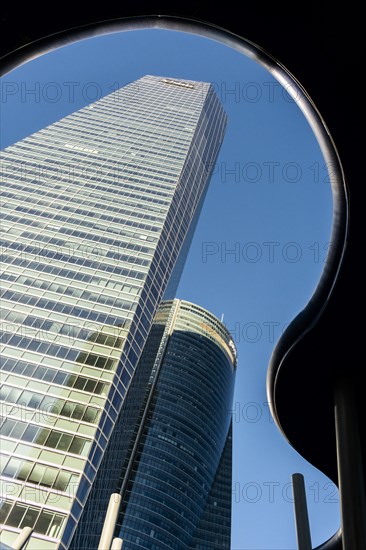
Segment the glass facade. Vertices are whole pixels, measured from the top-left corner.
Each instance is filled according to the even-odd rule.
[[[230,334],[224,325],[208,311],[186,301],[164,301],[158,310],[128,394],[123,405],[118,425],[112,437],[72,544],[73,549],[97,548],[110,494],[118,491],[122,496],[122,503],[115,535],[124,539],[123,548],[129,550],[141,548],[160,550],[168,548],[205,550],[230,549],[231,509],[231,412],[236,365],[236,350]]]
[[[11,543],[24,526],[34,527],[34,534],[26,547],[30,550],[67,548],[83,509],[123,403],[157,308],[160,302],[192,221],[196,219],[225,132],[226,116],[210,84],[145,76],[5,149],[2,153],[1,225],[1,349],[2,361],[1,418],[1,535],[4,543]]]
[[[189,550],[214,550],[225,549],[229,550],[231,547],[231,513],[232,491],[232,423],[230,426],[225,445],[217,471],[209,494],[207,500],[203,516],[196,528],[191,542],[189,546]]]

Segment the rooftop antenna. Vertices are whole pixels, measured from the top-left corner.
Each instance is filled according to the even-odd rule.
[[[222,313],[221,316],[221,321],[223,324],[224,318],[224,313]]]

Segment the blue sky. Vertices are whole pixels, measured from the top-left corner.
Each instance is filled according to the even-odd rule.
[[[265,380],[269,359],[276,342],[285,327],[310,298],[322,271],[331,229],[332,199],[324,162],[317,142],[297,105],[264,68],[237,52],[217,42],[198,36],[170,31],[151,30],[116,33],[80,41],[33,60],[4,77],[1,83],[1,148],[5,147],[108,93],[146,74],[212,82],[228,116],[228,127],[180,284],[177,296],[197,303],[223,318],[237,345],[239,360],[233,409],[234,435],[232,549],[237,550],[288,550],[296,548],[290,481],[292,472],[302,472],[305,477],[313,546],[320,544],[336,531],[339,525],[338,494],[328,478],[310,465],[285,441],[270,417],[265,389]]]

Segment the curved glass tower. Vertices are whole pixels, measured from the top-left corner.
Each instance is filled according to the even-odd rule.
[[[123,550],[132,550],[144,548],[154,550],[173,548],[177,550],[192,549],[230,549],[231,503],[231,409],[237,360],[235,347],[229,331],[216,317],[201,307],[182,300],[164,301],[157,312],[134,379],[122,410],[119,430],[114,433],[73,543],[75,549],[96,548],[109,497],[112,492],[121,492],[122,503],[115,533],[124,540]]]

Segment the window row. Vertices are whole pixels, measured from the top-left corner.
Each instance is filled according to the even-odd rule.
[[[81,168],[76,158],[67,151],[63,150],[59,159],[46,158],[42,155],[35,155],[33,146],[31,151],[27,150],[25,151],[18,148],[13,150],[4,163],[4,171],[11,168],[11,173],[19,171],[14,169],[14,165],[21,165],[21,170],[24,182],[24,175],[34,175],[35,171],[57,172],[58,175],[62,169],[70,169],[78,175]],[[133,149],[138,153],[142,151],[146,151],[150,154],[162,158],[184,161],[186,156],[181,146],[176,144],[175,142],[165,143],[163,147],[158,144],[154,136],[144,133],[137,142],[125,141],[120,143],[121,147],[125,144],[126,148],[126,152]],[[104,170],[112,168],[121,172],[121,167],[126,164],[121,162],[121,151],[119,146],[118,155],[109,151],[110,158],[104,158],[103,172],[100,172],[100,163],[89,163],[84,166],[84,171],[80,173],[80,177],[92,179],[88,173],[85,174],[85,167],[89,170],[96,165],[101,174],[97,181],[101,181],[101,175],[103,180],[108,181],[110,174],[105,173]],[[127,181],[139,181],[124,174],[123,179]],[[34,162],[37,156],[42,159],[42,163]],[[164,193],[159,192],[158,195],[164,196]],[[69,176],[70,171],[64,173]],[[185,140],[187,145],[190,141]],[[26,155],[29,151],[30,156]],[[162,186],[168,188],[168,186]]]
[[[83,185],[80,191],[88,197],[103,198],[109,197],[113,199],[110,195],[117,195],[117,201],[122,200],[126,206],[137,207],[160,213],[166,211],[162,206],[168,206],[168,201],[150,196],[144,196],[143,192],[138,194],[125,190],[131,188],[136,190],[136,186],[130,186],[124,185],[117,189],[110,186],[100,186],[83,181]],[[23,190],[32,193],[38,193],[38,189],[41,184],[41,180],[29,178],[34,178],[34,171],[29,169],[29,173],[25,175],[26,169],[29,167],[25,164],[22,176],[10,172],[12,183],[6,181],[6,188],[11,189]],[[57,189],[61,191],[68,191],[71,183],[75,187],[75,180],[82,177],[84,174],[74,171],[80,167],[70,165],[69,168],[72,172],[61,173],[65,166],[57,166],[58,181],[62,181],[63,185],[42,181],[42,188]],[[13,181],[27,182],[25,186],[13,182]],[[98,191],[96,192],[87,191],[89,188]],[[132,199],[138,199],[138,203],[131,200]],[[114,178],[119,177],[116,171]],[[61,177],[66,175],[66,179]],[[102,174],[99,179],[102,180]],[[28,180],[25,176],[29,176]],[[88,182],[90,178],[88,175]]]
[[[90,155],[85,151],[81,151],[74,147],[80,136],[80,134],[94,136],[95,145],[102,145],[105,157],[110,153],[115,151],[115,136],[118,135],[118,149],[121,156],[129,154],[131,150],[129,137],[133,132],[132,136],[141,135],[146,137],[146,132],[141,134],[141,130],[146,130],[146,120],[140,125],[135,123],[134,126],[127,129],[124,123],[123,133],[116,133],[115,129],[108,128],[106,131],[98,127],[98,136],[92,129],[92,122],[90,126],[73,125],[63,129],[62,133],[63,141],[58,141],[55,132],[52,137],[52,143],[49,139],[46,144],[43,139],[34,140],[30,143],[23,141],[17,143],[17,152],[21,151],[26,159],[28,153],[33,153],[32,158],[43,157],[45,153],[54,155],[53,162],[58,163],[63,163],[73,161],[77,162],[81,158],[84,162],[88,162],[99,159],[95,152]],[[179,138],[172,143],[182,142],[185,143],[185,134],[187,129],[187,123],[192,129],[192,123],[186,120],[182,122],[179,118],[180,128],[177,127],[178,119],[174,125],[164,127],[170,131],[165,133],[165,137],[174,138]],[[177,158],[180,155],[168,155],[163,151],[160,160],[162,166],[169,168],[177,164]],[[156,133],[160,128],[155,119],[153,124],[149,124],[148,133],[151,138],[161,134]],[[145,151],[149,153],[148,158],[153,161],[155,159],[156,153],[152,155],[150,151]],[[64,142],[65,138],[74,142],[72,145]],[[163,120],[158,121],[163,125],[170,120]],[[128,117],[124,116],[122,122],[129,121]],[[47,159],[49,163],[52,159]]]
[[[86,239],[93,241],[100,242],[125,249],[143,253],[150,254],[153,252],[153,248],[140,245],[134,243],[130,243],[111,238],[106,237],[93,233],[88,233],[77,230],[66,228],[60,228],[60,233],[66,234]]]
[[[8,386],[4,384],[0,390],[0,399],[8,403],[18,404],[18,405],[44,411],[45,417],[50,413],[58,415],[92,424],[96,422],[100,412],[100,410],[94,407],[79,404],[61,399],[57,399],[34,392]]]
[[[149,124],[148,119],[144,118],[141,122],[135,121],[133,125],[128,126],[124,124],[123,131],[120,135],[120,141],[128,143],[127,140],[131,143],[138,143],[147,137],[162,145],[161,149],[176,146],[180,152],[184,148],[188,149],[190,141],[187,137],[187,133],[181,128],[177,128],[175,124],[165,127],[163,132],[156,124],[152,123]],[[120,129],[120,124],[113,124],[109,117],[104,116],[96,111],[93,114],[93,120],[91,120],[89,115],[79,111],[78,116],[73,120],[67,120],[67,128],[80,127],[79,121],[83,119],[87,121],[88,129],[93,131],[94,127],[99,134],[101,126],[105,128],[107,123],[110,129],[115,128]],[[72,153],[66,149],[63,153],[69,153],[68,157],[72,156],[75,159],[85,160],[85,155],[82,151],[72,150]],[[114,147],[109,149],[106,147],[103,152],[104,156],[109,153],[109,157],[118,148]],[[92,161],[94,155],[89,155],[87,159]],[[97,156],[94,157],[97,161]]]
[[[46,535],[50,537],[57,538],[62,529],[66,516],[46,510],[16,502],[14,503],[9,500],[2,500],[0,503],[0,523],[16,528],[22,529],[25,527],[30,527],[34,529],[35,533]]]
[[[133,469],[138,474],[144,476],[145,469],[152,467],[156,473],[155,477],[161,480],[166,479],[174,486],[177,482],[182,484],[184,479],[184,486],[189,498],[194,494],[202,499],[202,489],[204,484],[204,480],[208,479],[207,474],[203,477],[196,466],[194,466],[192,460],[183,456],[179,451],[173,450],[168,451],[166,447],[152,448],[146,443],[146,451],[143,447],[139,449]],[[189,504],[185,499],[183,490],[180,488],[176,495],[177,500],[184,502],[189,509],[195,509],[197,502],[194,498]]]
[[[8,358],[4,356],[0,358],[1,370],[5,372],[13,372],[19,375],[22,375],[33,379],[45,381],[49,383],[61,385],[78,390],[98,395],[102,395],[107,393],[109,385],[103,382],[98,381],[84,376],[73,374],[52,368],[34,364],[18,359]]]
[[[74,196],[68,196],[63,194],[31,189],[30,191],[30,195],[23,198],[28,202],[34,204],[46,206],[51,206],[58,209],[73,212],[78,212],[77,208],[73,206],[67,206],[62,203],[79,204],[92,207],[94,213],[98,213],[99,209],[104,211],[115,212],[121,215],[133,216],[142,219],[152,221],[159,221],[160,217],[149,214],[145,212],[141,212],[132,207],[128,210],[117,206],[112,206],[108,203],[104,203],[99,201],[92,201],[82,198],[78,198]],[[6,191],[1,191],[0,196],[11,198],[19,199],[19,194]],[[52,198],[57,199],[57,202],[50,200],[44,200],[38,199],[38,196],[43,196]],[[35,193],[36,197],[32,197],[33,193]],[[106,198],[104,195],[104,201]],[[29,192],[27,188],[27,193]]]
[[[98,139],[103,133],[107,140],[98,140],[98,143],[109,145],[115,136],[118,136],[118,149],[121,157],[130,155],[132,150],[143,156],[145,152],[150,161],[159,161],[163,164],[169,164],[170,167],[176,165],[180,162],[184,161],[184,155],[180,150],[173,154],[169,154],[169,149],[156,147],[157,140],[153,139],[150,141],[156,146],[150,148],[147,147],[143,148],[139,141],[136,146],[125,136],[115,128],[109,127],[106,129],[98,128]],[[42,148],[49,152],[53,150],[55,154],[56,162],[59,159],[64,162],[66,156],[68,160],[72,157],[71,151],[65,151],[64,139],[55,145],[44,144],[37,139],[37,146]],[[90,125],[76,125],[74,124],[71,131],[70,127],[63,129],[62,136],[74,140],[78,140],[80,134],[84,134],[95,135],[95,131],[93,132]],[[191,127],[195,122],[188,119],[182,122],[182,119],[175,118],[174,122],[175,124],[172,130],[176,131],[178,121],[181,126],[179,135],[182,135],[182,130],[185,130],[188,123]],[[145,128],[145,119],[142,124],[129,129],[138,131]],[[120,122],[125,126],[124,121],[131,120],[126,116],[121,117]],[[172,122],[167,120],[167,116],[164,112],[164,116],[159,121],[163,123],[165,121]],[[30,150],[34,151],[33,144],[26,151]],[[146,138],[147,132],[143,135],[146,144]],[[156,126],[156,122],[154,122],[154,127]],[[148,137],[152,138],[152,134]]]
[[[138,172],[136,163],[135,162],[133,172],[132,170],[127,174],[123,164],[117,168],[112,172],[104,172],[102,178],[100,175],[96,176],[87,175],[87,182],[95,182],[104,184],[108,183],[108,185],[118,187],[120,189],[120,193],[125,189],[132,189],[137,192],[140,191],[142,200],[150,200],[150,195],[156,196],[169,197],[172,195],[173,189],[172,185],[176,183],[178,178],[178,173],[174,180],[172,178],[154,177],[142,171]],[[115,160],[120,164],[120,155],[116,155]],[[128,164],[132,169],[132,161]],[[83,183],[85,178],[80,177]],[[169,182],[169,185],[165,183],[161,182]],[[134,185],[130,184],[135,181]]]
[[[165,516],[171,516],[167,507],[163,509],[159,506],[157,511],[153,511],[149,513],[148,508],[142,505],[143,498],[132,498],[132,503],[130,502],[122,524],[121,536],[124,540],[128,541],[130,536],[130,531],[138,536],[142,548],[152,548],[151,541],[153,539],[160,542],[159,548],[163,545],[173,550],[179,550],[188,546],[189,538],[183,541],[182,536],[184,535],[182,517],[177,518],[169,521],[170,518],[165,520]],[[136,540],[133,535],[131,540]],[[156,503],[156,494],[154,496]]]
[[[89,301],[96,303],[100,303],[104,305],[109,305],[112,307],[130,310],[132,306],[132,302],[131,302],[103,294],[99,294],[90,291],[84,290],[68,285],[51,282],[32,277],[27,275],[28,276],[20,276],[15,280],[20,284],[30,286],[44,290],[48,290],[52,292],[58,293]]]
[[[139,110],[135,104],[132,111],[124,110],[119,117],[113,119],[121,123],[120,124],[121,128],[125,128],[127,120],[133,123],[129,126],[132,128],[136,125],[136,122],[142,121],[142,127],[147,124],[152,124],[165,128],[171,127],[176,128],[185,124],[190,123],[191,125],[197,123],[198,118],[197,115],[195,117],[192,109],[179,109],[179,111],[170,105],[164,105],[164,109],[157,109],[158,105],[151,106],[146,103],[147,109],[152,109],[148,112]],[[112,109],[115,110],[116,101],[113,101],[114,108],[111,104],[107,109],[105,105],[98,104],[96,107],[98,114],[105,114],[109,118],[112,113]],[[114,92],[117,98],[121,95],[122,89],[121,89]],[[104,133],[107,133],[111,131],[109,126],[105,125]]]
[[[1,463],[0,474],[6,477],[46,487],[64,492],[70,487],[75,487],[80,476],[71,472],[64,471],[54,467],[48,466],[30,461],[1,454],[0,459]]]
[[[3,307],[0,311],[0,320],[12,323],[22,324],[43,332],[42,337],[46,341],[54,342],[56,338],[52,335],[60,334],[68,337],[73,340],[78,339],[100,344],[119,349],[123,346],[124,338],[100,332],[104,326],[96,323],[94,327],[90,322],[87,329],[85,326],[78,326],[51,320],[36,316],[18,312]],[[14,327],[7,325],[5,322],[0,325],[6,331],[13,331]],[[0,279],[13,280],[8,276],[11,274],[1,274]],[[126,321],[123,325],[127,328],[130,324]],[[119,333],[119,329],[115,328],[116,332]]]
[[[113,273],[115,274],[124,275],[131,278],[135,278],[143,281],[146,275],[144,272],[138,272],[128,268],[121,268],[112,264],[105,264],[98,262],[61,253],[51,250],[34,246],[27,246],[22,243],[12,242],[3,239],[0,243],[4,248],[8,248],[41,257],[46,257],[52,259],[82,266],[94,269]]]
[[[162,222],[159,219],[159,223],[155,225],[146,224],[139,221],[135,221],[132,219],[121,218],[120,216],[109,216],[108,214],[104,214],[100,212],[86,210],[78,208],[66,207],[57,209],[62,212],[69,212],[74,215],[77,214],[81,216],[89,217],[106,221],[123,226],[127,225],[132,227],[136,227],[141,229],[145,229],[153,232],[157,232]],[[38,216],[43,214],[43,216],[48,218],[57,219],[57,215],[53,211],[47,212],[38,210],[28,207],[13,205],[16,206],[15,210],[24,213],[34,214]],[[38,205],[43,205],[48,207],[55,204],[45,201],[38,201]],[[127,214],[132,215],[131,211]]]
[[[62,166],[59,165],[50,165],[46,163],[47,159],[43,159],[42,168],[50,172],[54,171],[58,175],[62,167],[70,167],[73,171],[73,182],[78,183],[76,180],[82,178],[83,187],[88,187],[117,193],[119,195],[123,194],[125,188],[141,192],[133,196],[130,192],[129,195],[141,200],[147,200],[158,203],[163,202],[155,198],[158,196],[165,197],[169,197],[171,193],[163,191],[160,185],[158,189],[154,188],[149,188],[150,180],[139,179],[128,176],[121,177],[119,166],[119,157],[118,160],[109,161],[112,166],[108,167],[108,161],[104,163],[108,169],[114,168],[114,172],[107,172],[100,176],[95,177],[88,174],[86,179],[84,174],[75,174],[75,169],[80,169],[79,164],[69,165],[64,162]],[[13,153],[11,160],[15,166],[20,165],[17,171],[21,171],[21,174],[13,173],[14,168],[10,163],[6,166],[12,169],[10,175],[12,180],[25,181],[32,184],[44,183],[38,180],[28,181],[27,176],[32,179],[35,175],[35,170],[40,170],[40,165],[30,159],[25,162],[23,157],[18,159]],[[104,187],[87,183],[87,181],[91,181],[107,183],[108,181],[108,186]],[[53,183],[52,188],[62,188],[62,186],[58,186]],[[135,182],[139,185],[130,185],[126,182]],[[69,178],[71,177],[67,172],[65,175]],[[111,186],[116,186],[113,192]],[[150,198],[148,195],[154,195]],[[97,165],[98,170],[100,165]],[[170,187],[166,189],[169,191]]]
[[[19,258],[4,254],[2,256],[2,261],[4,264],[12,264],[20,267],[27,268],[37,271],[48,273],[53,275],[84,282],[100,286],[110,286],[112,289],[121,290],[135,294],[138,292],[138,287],[133,287],[129,285],[125,285],[116,281],[103,278],[59,267],[52,265],[30,260]]]
[[[7,300],[24,304],[35,307],[78,317],[99,323],[114,326],[123,326],[125,320],[123,318],[105,314],[90,310],[83,309],[80,307],[73,306],[59,302],[25,294],[18,292],[4,289],[0,291],[0,297]]]
[[[91,441],[79,436],[65,433],[55,430],[38,426],[34,424],[30,424],[22,421],[5,418],[1,427],[1,432],[2,436],[11,437],[18,440],[43,446],[61,451],[78,455],[87,456],[91,445]]]
[[[131,491],[129,501],[131,508],[128,515],[142,518],[149,509],[153,512],[154,520],[150,519],[149,521],[153,521],[157,526],[166,527],[170,521],[174,525],[179,526],[183,517],[190,518],[191,522],[202,511],[203,495],[194,495],[201,497],[201,501],[194,502],[194,512],[187,507],[191,504],[185,495],[182,495],[181,503],[176,498],[179,494],[172,492],[172,496],[168,495],[171,491],[166,492],[167,479],[164,479],[159,482],[151,485],[134,481],[134,483],[127,488],[127,492]],[[145,506],[141,507],[144,496],[148,502]]]
[[[51,344],[48,342],[43,342],[35,338],[31,338],[14,334],[8,332],[0,331],[0,342],[7,345],[40,353],[40,354],[53,356],[71,361],[75,361],[79,363],[86,363],[101,369],[111,370],[115,363],[115,359],[107,358],[96,354],[83,352],[83,351],[61,345]]]
[[[90,230],[94,229],[105,232],[113,233],[131,238],[138,239],[142,239],[142,234],[119,228],[111,227],[110,226],[98,223],[94,223],[81,219],[56,215],[54,218],[63,222],[74,225],[91,228]],[[54,229],[54,225],[45,223],[39,221],[39,215],[38,219],[21,217],[11,214],[5,214],[4,212],[0,212],[0,218],[7,221],[12,221],[17,223],[34,227],[40,227],[50,229]],[[144,235],[143,237],[146,242],[156,242],[158,238],[148,235]],[[46,218],[53,217],[47,214]]]

